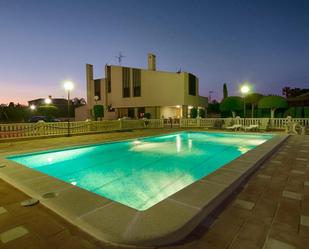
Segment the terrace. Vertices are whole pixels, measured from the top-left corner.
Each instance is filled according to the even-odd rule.
[[[291,136],[254,174],[248,181],[235,190],[233,195],[211,214],[185,239],[178,243],[165,248],[212,248],[263,248],[264,245],[268,248],[306,248],[308,241],[308,215],[307,209],[309,205],[307,198],[308,192],[308,153],[309,140],[307,136]],[[4,248],[17,248],[20,243],[37,248],[66,248],[71,243],[78,248],[120,248],[102,242],[83,232],[46,208],[41,204],[26,208],[20,206],[19,202],[27,198],[27,196],[1,180],[1,186],[3,195],[1,202],[1,238]],[[176,130],[164,129],[142,129],[131,132],[124,132],[105,133],[81,136],[75,136],[68,138],[55,138],[25,141],[5,142],[0,145],[2,158],[9,151],[13,154],[45,149],[49,149],[84,144],[91,144],[96,142],[109,141],[167,133]]]

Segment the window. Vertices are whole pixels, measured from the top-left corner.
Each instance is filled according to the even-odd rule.
[[[192,74],[189,73],[189,85],[188,83],[189,87],[189,95],[197,96],[196,95],[196,85],[197,81],[196,77]]]
[[[110,93],[111,93],[111,68],[110,66],[106,66],[106,74],[107,88],[107,92]]]
[[[133,69],[133,95],[134,97],[138,97],[141,96],[141,70],[139,69]]]
[[[99,79],[95,79],[94,82],[94,96],[98,96],[98,100],[102,99],[101,98],[101,80]]]
[[[122,77],[123,93],[123,98],[128,97],[130,97],[130,69],[128,68],[123,67],[122,70]]]

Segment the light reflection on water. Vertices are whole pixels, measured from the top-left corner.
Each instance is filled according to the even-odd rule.
[[[215,170],[244,153],[268,140],[272,136],[246,135],[198,132],[190,133],[183,133],[135,140],[127,142],[115,143],[39,154],[15,157],[10,159],[80,187],[139,210],[145,210],[178,191]]]

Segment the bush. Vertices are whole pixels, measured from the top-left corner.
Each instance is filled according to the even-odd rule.
[[[99,117],[101,117],[99,118],[104,117],[104,109],[103,105],[94,105],[93,109],[93,113],[96,121]]]
[[[196,109],[195,107],[191,109],[190,114],[190,118],[197,118],[198,111],[197,108]]]
[[[48,120],[49,120],[57,116],[58,112],[58,108],[56,106],[52,105],[42,105],[44,106],[39,106],[37,110],[37,113],[42,116],[46,116]]]
[[[302,118],[303,116],[303,107],[296,107],[295,110],[296,108],[295,113],[295,118]]]
[[[199,109],[198,113],[200,118],[205,118],[205,110],[203,109]]]
[[[151,113],[145,113],[144,116],[144,118],[149,119],[151,119]]]
[[[305,106],[304,109],[304,118],[309,118],[309,106]]]
[[[289,116],[294,117],[295,117],[296,109],[295,107],[291,107],[285,111],[284,116],[285,117]]]

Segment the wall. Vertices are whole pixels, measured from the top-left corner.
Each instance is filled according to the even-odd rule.
[[[207,99],[198,96],[198,85],[197,88],[197,96],[192,96],[188,95],[188,86],[187,82],[188,74],[184,72],[180,73],[176,73],[156,71],[141,70],[141,97],[133,97],[132,76],[131,72],[131,97],[127,98],[122,98],[122,67],[118,66],[111,66],[111,71],[112,89],[110,94],[108,94],[108,103],[112,105],[115,108],[127,107],[160,106],[169,106],[184,105],[205,106],[207,103]]]

